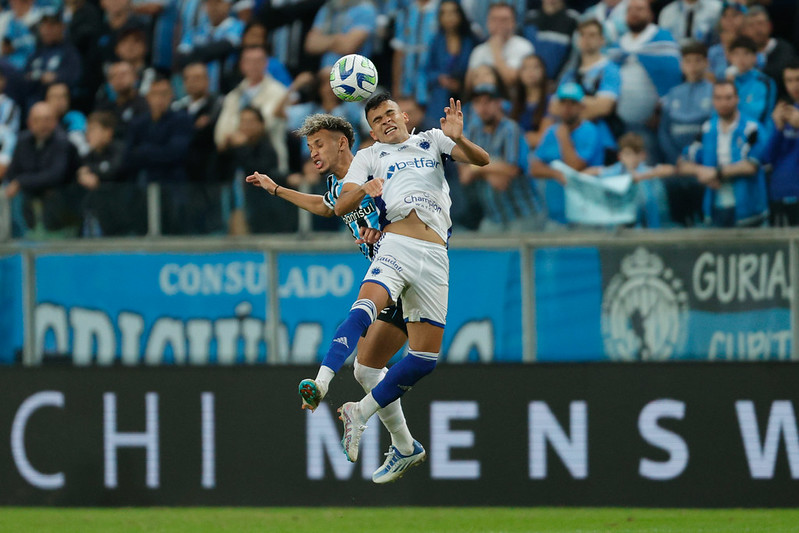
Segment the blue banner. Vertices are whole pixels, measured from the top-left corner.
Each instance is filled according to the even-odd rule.
[[[18,255],[4,256],[0,257],[0,364],[11,364],[21,359],[24,329],[23,327],[22,256]]]
[[[535,251],[537,359],[543,361],[618,360],[623,361],[650,361],[680,359],[713,360],[788,360],[791,352],[789,253],[787,244],[747,244],[618,246],[597,248],[545,249]]]
[[[36,260],[36,294],[35,325],[38,355],[47,359],[71,356],[76,364],[110,364],[117,361],[127,364],[155,364],[170,363],[193,364],[249,362],[256,363],[266,361],[265,328],[268,277],[262,253],[191,253],[189,254],[121,253],[60,255],[42,255]]]

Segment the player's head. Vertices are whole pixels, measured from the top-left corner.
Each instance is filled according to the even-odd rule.
[[[383,92],[374,95],[368,99],[365,105],[365,115],[371,129],[370,134],[375,141],[390,144],[397,144],[405,141],[409,136],[407,125],[409,118],[407,114],[401,111],[398,104],[392,100],[389,93]]]
[[[338,175],[338,169],[344,161],[348,165],[351,155],[351,151],[354,144],[354,130],[348,121],[340,117],[328,114],[314,114],[306,118],[303,124],[295,133],[306,138],[312,161],[317,171],[321,174],[326,174],[332,171]]]
[[[737,89],[735,85],[732,81],[722,79],[714,83],[713,92],[713,105],[716,112],[723,120],[731,120],[737,111],[739,100]]]

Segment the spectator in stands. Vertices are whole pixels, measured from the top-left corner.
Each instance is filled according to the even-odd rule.
[[[760,166],[766,146],[766,139],[762,128],[758,122],[747,117],[739,111],[739,98],[735,84],[727,79],[714,83],[713,104],[716,114],[703,125],[701,137],[686,149],[678,164],[678,174],[695,176],[706,188],[704,200],[704,211],[706,219],[715,227],[750,227],[764,225],[768,208],[765,180]]]
[[[27,122],[28,130],[20,134],[5,180],[8,184],[5,191],[7,197],[12,198],[21,191],[25,193],[23,207],[25,220],[29,228],[42,222],[47,230],[59,229],[65,225],[65,204],[61,188],[72,179],[77,158],[74,148],[59,127],[55,113],[51,106],[43,101],[33,105],[29,112]]]
[[[71,90],[75,88],[80,78],[81,68],[81,60],[76,49],[64,38],[64,25],[62,21],[60,12],[51,9],[43,11],[38,27],[39,42],[26,67],[25,76],[29,82],[28,91],[28,103],[33,103],[42,99],[47,86],[56,82],[66,83]]]
[[[482,65],[488,65],[496,68],[506,86],[512,86],[518,78],[518,72],[522,58],[535,52],[533,44],[528,40],[515,34],[517,27],[516,13],[512,6],[506,3],[494,3],[489,7],[487,24],[489,37],[487,41],[475,47],[470,56],[468,66],[470,70]]]
[[[528,9],[527,0],[461,0],[467,18],[473,26],[478,37],[482,39],[486,38],[490,33],[487,24],[489,12],[494,4],[504,4],[510,6],[514,13],[515,20],[519,21],[523,20]]]
[[[432,110],[447,107],[450,97],[459,97],[464,94],[464,84],[470,54],[478,42],[458,0],[444,0],[439,3],[438,16],[439,29],[432,39],[427,51],[423,66],[426,76],[427,108]],[[431,114],[425,122],[425,129],[438,127],[438,117]]]
[[[73,92],[73,99],[77,108],[84,112],[90,111],[94,104],[94,96],[101,79],[97,76],[101,73],[87,62],[98,57],[97,48],[98,42],[103,31],[103,19],[101,10],[95,3],[85,0],[65,0],[63,18],[66,25],[65,35],[67,39],[76,49],[81,59],[81,76],[77,87]]]
[[[191,30],[185,33],[178,48],[178,64],[182,66],[191,62],[201,61],[207,64],[212,92],[226,92],[228,88],[222,86],[222,81],[235,70],[238,55],[237,50],[240,44],[244,26],[242,22],[230,15],[230,0],[204,0],[202,13],[198,24]]]
[[[40,10],[34,4],[34,0],[9,0],[8,5],[10,9],[0,14],[0,39],[2,39],[2,46],[1,55],[18,71],[23,71],[36,47],[36,36],[34,32],[34,27],[39,21],[41,14]]]
[[[60,126],[75,147],[79,155],[82,156],[88,152],[89,146],[87,143],[86,135],[87,127],[85,115],[77,110],[71,110],[71,100],[68,86],[64,83],[54,83],[47,88],[45,100],[52,108],[55,113]]]
[[[369,57],[372,49],[372,40],[376,31],[377,12],[371,1],[361,0],[328,0],[317,13],[312,27],[305,37],[305,51],[310,54],[321,55],[320,68],[331,67],[340,56],[356,53]]]
[[[231,157],[232,169],[226,174],[235,176],[235,187],[240,186],[244,177],[256,169],[267,173],[280,185],[286,186],[287,183],[277,168],[277,155],[265,132],[265,123],[259,110],[248,106],[241,110],[238,128],[231,138]],[[298,218],[296,208],[270,195],[265,195],[253,187],[245,187],[244,192],[244,204],[247,226],[252,233],[282,233],[296,231]]]
[[[746,9],[744,5],[734,2],[725,2],[723,8],[719,24],[719,42],[709,48],[708,53],[709,68],[712,75],[715,80],[726,79],[726,71],[729,66],[729,47],[732,42],[742,34]]]
[[[780,81],[786,65],[790,63],[796,54],[794,47],[784,39],[772,36],[772,23],[767,10],[761,5],[750,7],[745,16],[743,33],[754,41],[757,48],[757,52],[762,55],[764,62],[757,64],[760,70],[776,82]],[[779,87],[780,96],[786,96]]]
[[[278,60],[287,67],[292,76],[296,77],[299,73],[310,71],[315,72],[319,67],[318,57],[310,55],[305,51],[304,40],[312,25],[319,8],[324,4],[324,0],[283,0],[279,2],[274,0],[268,0],[264,2],[256,2],[255,17],[264,24],[269,34],[271,51]]]
[[[769,181],[770,218],[772,226],[799,226],[799,170],[799,60],[795,59],[784,68],[784,82],[787,99],[778,103],[772,115],[775,130],[770,140],[768,158],[773,167]]]
[[[627,6],[630,0],[601,0],[594,5],[586,9],[581,19],[583,21],[594,19],[602,25],[604,38],[607,45],[615,45],[622,36],[627,33],[628,29],[626,20],[627,14]]]
[[[427,84],[428,74],[424,69],[424,61],[432,37],[438,31],[438,16],[439,6],[437,0],[412,0],[398,10],[395,26],[395,33],[391,43],[393,50],[392,96],[408,96],[413,98],[423,105],[427,104]]]
[[[728,79],[734,81],[740,101],[740,109],[747,117],[757,120],[761,125],[769,126],[771,118],[771,113],[776,103],[777,93],[776,83],[756,68],[757,60],[757,52],[756,45],[752,39],[743,35],[730,44],[730,58],[731,66],[728,70]]]
[[[154,69],[164,72],[171,70],[175,57],[175,43],[181,37],[178,33],[179,29],[180,10],[183,0],[134,0],[134,12],[142,16],[149,17],[152,22],[152,39],[145,42],[145,47],[152,52],[150,64]]]
[[[222,108],[222,98],[210,91],[210,83],[206,65],[202,63],[192,63],[183,68],[183,84],[187,95],[173,103],[172,107],[173,111],[181,111],[186,113],[193,124],[193,134],[189,145],[186,163],[186,170],[189,181],[202,183],[213,182],[219,180],[216,158],[216,147],[214,141],[214,129]]]
[[[170,110],[173,93],[169,79],[159,75],[153,82],[147,96],[148,112],[137,117],[130,123],[126,143],[127,152],[126,159],[126,170],[145,182],[178,183],[186,181],[185,166],[187,154],[193,131],[192,125],[186,113]]]
[[[681,66],[686,81],[672,89],[661,101],[661,108],[658,137],[662,155],[665,162],[672,165],[676,164],[685,147],[691,144],[701,133],[701,127],[710,117],[713,110],[712,105],[713,84],[706,79],[708,63],[706,55],[707,48],[701,43],[695,42],[683,46]],[[702,199],[704,195],[704,187],[696,181],[695,177],[666,179],[665,185],[668,194],[671,218],[676,223],[686,226],[691,226],[702,220]]]
[[[519,78],[513,92],[513,104],[509,117],[518,124],[530,149],[536,149],[544,132],[551,123],[551,119],[547,115],[550,99],[549,88],[549,81],[546,75],[546,67],[544,61],[540,56],[534,54],[523,58],[519,73]]]
[[[148,33],[149,21],[145,18],[134,13],[132,6],[132,0],[100,0],[100,4],[104,12],[104,27],[98,43],[98,49],[99,57],[97,63],[94,67],[101,69],[116,60],[115,52],[118,39],[123,32],[131,28],[138,28]]]
[[[652,23],[653,13],[647,0],[629,0],[627,11],[627,25],[630,31],[620,39],[618,45],[608,51],[609,57],[620,66],[621,83],[620,94],[616,110],[627,131],[635,131],[646,139],[648,155],[656,160],[658,152],[656,135],[653,124],[659,99],[682,80],[679,61],[680,53],[678,45],[667,31]]]
[[[542,0],[541,8],[529,11],[524,21],[523,34],[534,46],[537,54],[544,60],[546,67],[546,74],[549,79],[557,80],[572,51],[572,37],[577,27],[579,14],[575,11],[567,8],[565,0]]]
[[[150,66],[147,61],[148,49],[147,35],[142,29],[133,27],[120,32],[115,49],[117,58],[122,61],[126,61],[133,66],[135,75],[137,80],[137,90],[140,96],[146,96],[149,90],[151,84],[156,75],[156,69]]]
[[[264,120],[266,130],[273,147],[278,155],[280,173],[287,174],[288,168],[288,151],[286,145],[286,131],[285,120],[275,114],[286,97],[288,89],[265,73],[267,58],[266,51],[261,47],[250,47],[243,50],[241,55],[240,66],[244,78],[242,82],[225,96],[222,110],[216,125],[214,137],[217,149],[223,152],[229,149],[231,136],[237,131],[241,108],[252,106],[259,110]]]
[[[495,85],[477,85],[472,92],[472,109],[478,120],[472,120],[463,133],[492,154],[491,163],[482,167],[463,165],[459,166],[461,184],[472,188],[483,216],[478,231],[489,233],[534,231],[543,227],[541,209],[537,204],[532,180],[528,178],[528,146],[517,123],[503,115],[501,95]]]
[[[133,66],[123,61],[119,61],[110,65],[108,72],[108,79],[107,90],[100,93],[94,110],[101,111],[112,111],[117,119],[116,136],[119,140],[125,138],[128,125],[134,118],[147,113],[149,109],[146,100],[137,92],[135,72]]]
[[[0,71],[0,182],[5,175],[11,160],[16,144],[20,126],[21,115],[19,107],[17,103],[5,93],[6,79],[4,75]]]
[[[245,28],[242,35],[241,47],[245,48],[253,46],[258,46],[262,47],[268,52],[270,48],[266,26],[262,23],[258,21],[251,21]],[[267,62],[267,73],[282,84],[287,87],[291,86],[293,80],[291,75],[283,63],[275,57],[269,54]],[[241,80],[240,71],[235,71],[236,80],[228,86],[235,87]]]
[[[595,19],[588,19],[579,23],[577,31],[577,45],[579,52],[579,63],[573,68],[564,72],[560,83],[577,82],[584,91],[582,119],[593,121],[600,129],[601,137],[609,144],[604,147],[606,153],[605,162],[615,160],[616,145],[615,138],[621,135],[624,127],[617,113],[617,104],[621,90],[621,79],[618,65],[607,58],[602,52],[605,43],[601,24]],[[556,105],[553,113],[558,114]]]
[[[676,41],[683,44],[693,41],[697,41],[709,45],[714,40],[717,26],[721,16],[722,4],[721,0],[673,0],[659,13],[658,22],[660,27],[670,32]]]
[[[123,170],[125,150],[124,144],[114,138],[116,119],[112,112],[104,111],[91,113],[88,118],[86,138],[90,149],[83,157],[77,172],[77,182],[85,191],[82,236],[103,236],[124,235],[132,230],[128,214],[132,211],[130,203],[133,199],[130,190],[122,188],[127,176]],[[123,203],[129,207],[124,210],[119,208]]]
[[[531,173],[534,177],[546,179],[544,186],[548,218],[556,225],[566,223],[564,191],[563,187],[566,183],[564,174],[549,165],[553,162],[559,160],[577,171],[593,166],[603,165],[605,141],[601,138],[601,132],[593,123],[582,118],[584,93],[580,85],[572,82],[561,85],[557,91],[560,110],[560,122],[549,127],[533,155]]]

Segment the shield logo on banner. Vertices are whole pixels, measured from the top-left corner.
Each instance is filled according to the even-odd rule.
[[[612,360],[634,361],[663,360],[675,357],[684,349],[687,335],[688,305],[688,295],[683,281],[676,276],[671,268],[667,268],[660,256],[642,247],[638,247],[620,261],[620,270],[611,279],[603,294],[601,319],[602,333],[606,354]]]

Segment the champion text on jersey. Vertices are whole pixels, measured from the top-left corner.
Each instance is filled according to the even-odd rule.
[[[429,209],[436,212],[441,212],[442,208],[434,198],[425,193],[421,194],[410,194],[404,198],[404,203],[411,204]]]
[[[370,214],[375,212],[376,208],[374,204],[371,203],[365,207],[362,207],[356,210],[346,214],[341,217],[345,224],[349,224],[365,217]]]

